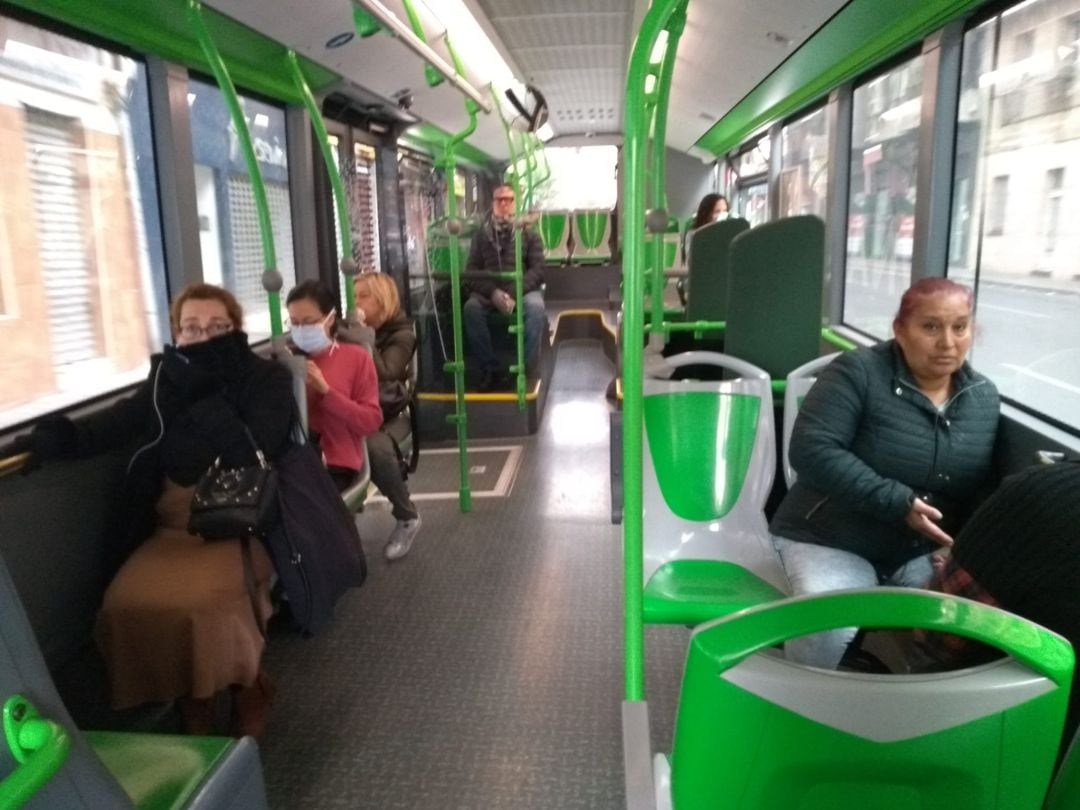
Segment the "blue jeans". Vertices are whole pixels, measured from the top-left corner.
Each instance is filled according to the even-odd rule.
[[[493,350],[490,329],[490,318],[498,312],[489,299],[474,292],[463,305],[463,321],[470,349],[481,372],[498,372],[502,370]],[[538,289],[523,295],[525,337],[524,346],[526,363],[532,357],[537,348],[545,319],[545,305],[542,293]]]
[[[884,584],[925,589],[933,573],[930,554],[915,558],[896,570],[882,584],[874,567],[864,558],[846,551],[810,543],[798,542],[775,536],[773,541],[789,580],[793,597],[837,590],[867,588]],[[857,627],[849,627],[794,639],[785,643],[785,658],[796,662],[826,669],[836,669],[848,646],[857,634]]]

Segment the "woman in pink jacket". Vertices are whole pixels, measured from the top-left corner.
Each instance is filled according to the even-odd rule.
[[[292,342],[307,358],[307,394],[310,432],[317,435],[328,471],[340,490],[345,490],[353,483],[363,468],[362,439],[378,431],[384,417],[379,402],[377,373],[371,355],[359,346],[339,342],[335,339],[336,327],[335,297],[325,285],[317,281],[307,281],[294,288],[287,297]]]

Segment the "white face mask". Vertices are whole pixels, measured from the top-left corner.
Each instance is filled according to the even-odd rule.
[[[309,355],[317,355],[329,348],[333,341],[327,334],[324,327],[326,319],[317,323],[295,326],[291,327],[290,336],[293,342],[300,350]]]

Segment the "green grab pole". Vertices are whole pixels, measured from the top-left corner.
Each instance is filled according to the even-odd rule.
[[[664,29],[668,31],[668,42],[659,69],[657,81],[657,98],[653,113],[652,152],[652,202],[654,207],[667,211],[666,186],[666,123],[678,43],[684,29],[686,20],[686,8],[685,4],[674,9]],[[663,292],[665,287],[664,268],[666,229],[664,233],[657,233],[652,236],[653,273],[651,302],[653,323],[660,323],[663,319]],[[667,339],[669,333],[661,331],[657,348],[661,348]]]
[[[338,168],[334,163],[328,135],[320,110],[303,75],[295,52],[290,49],[285,56],[292,78],[309,114],[332,187],[340,235],[340,255],[343,269],[346,261],[353,262],[351,231],[344,185]],[[345,282],[346,314],[350,319],[355,317],[355,293],[350,275],[343,273]]]
[[[462,271],[457,232],[448,228],[449,242],[454,345],[455,412],[451,419],[456,428],[459,451],[459,508],[462,513],[471,512],[471,490],[468,477],[467,440],[467,417],[464,387],[464,369],[461,285],[460,280]],[[456,169],[455,148],[476,130],[478,106],[465,104],[469,122],[466,127],[449,138],[445,143],[442,164],[449,179],[447,185],[447,214],[448,224],[457,219],[457,208],[454,180]]]
[[[71,739],[65,729],[59,724],[41,717],[33,704],[20,695],[12,695],[4,704],[2,713],[5,740],[11,754],[19,765],[0,782],[0,808],[19,808],[28,803],[55,775],[65,763],[70,753]]]
[[[227,104],[249,174],[258,220],[264,260],[263,286],[267,291],[271,322],[271,334],[278,339],[283,335],[283,328],[280,301],[281,276],[278,270],[271,222],[264,183],[247,124],[234,86],[222,57],[211,37],[202,17],[202,7],[199,0],[187,0],[187,14],[189,23],[193,29]]]
[[[826,327],[821,330],[822,339],[831,345],[844,351],[851,351],[858,348],[857,344],[841,336],[830,328]]]
[[[522,238],[524,225],[516,215],[515,230],[515,267],[514,278],[516,307],[514,315],[515,321],[513,328],[515,335],[516,359],[515,367],[511,370],[515,377],[515,385],[519,410],[524,412],[526,408],[525,391],[526,384],[524,348],[523,279]],[[516,196],[515,197],[515,207],[517,207]]]
[[[628,67],[624,117],[625,124],[623,194],[626,207],[626,221],[623,260],[624,308],[623,414],[624,540],[624,652],[625,700],[642,701],[644,694],[643,557],[643,358],[642,345],[644,316],[642,292],[643,282],[645,194],[645,146],[648,124],[645,118],[644,85],[650,54],[661,29],[676,7],[685,7],[686,0],[655,0],[646,13],[634,43]]]
[[[677,322],[663,321],[657,324],[650,323],[644,326],[646,332],[662,331],[666,333],[675,332],[720,332],[726,330],[726,321],[713,321],[700,320],[696,321]]]
[[[402,0],[402,4],[414,33],[421,42],[427,43],[427,37],[420,19],[412,0]],[[444,81],[442,74],[432,65],[425,62],[424,68],[425,80],[429,87],[436,87]],[[462,72],[458,70],[459,76]]]

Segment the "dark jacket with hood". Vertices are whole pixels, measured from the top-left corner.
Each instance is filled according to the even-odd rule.
[[[397,315],[383,323],[377,330],[369,325],[351,325],[341,330],[339,336],[350,342],[355,342],[367,349],[373,357],[379,382],[406,381],[409,377],[409,365],[416,347],[416,337],[411,319],[404,313],[399,311]]]
[[[860,555],[872,563],[882,575],[888,575],[909,560],[933,550],[937,545],[908,527],[905,518],[915,497],[921,497],[943,513],[942,529],[953,536],[974,505],[973,501],[990,479],[1000,404],[995,385],[966,364],[954,374],[953,394],[940,410],[919,390],[895,341],[889,341],[840,355],[823,372],[808,393],[794,425],[789,454],[798,478],[771,521],[770,530],[775,536],[837,548]]]
[[[131,396],[76,421],[60,415],[40,421],[25,444],[38,459],[88,457],[129,446],[134,449],[127,468],[122,512],[115,551],[122,557],[155,529],[155,505],[166,477],[183,486],[192,486],[219,455],[226,466],[255,464],[254,450],[243,429],[246,425],[262,452],[272,461],[288,448],[293,410],[291,374],[281,365],[254,355],[243,332],[235,331],[218,338],[178,349],[171,347],[152,358],[149,377]]]
[[[488,217],[473,237],[466,265],[466,271],[513,272],[515,267],[515,229],[508,224],[501,227],[494,217]],[[541,237],[529,228],[523,228],[522,233],[522,250],[523,294],[539,290],[544,281],[544,252]],[[514,282],[493,279],[468,280],[469,290],[489,299],[497,288],[514,295]]]

